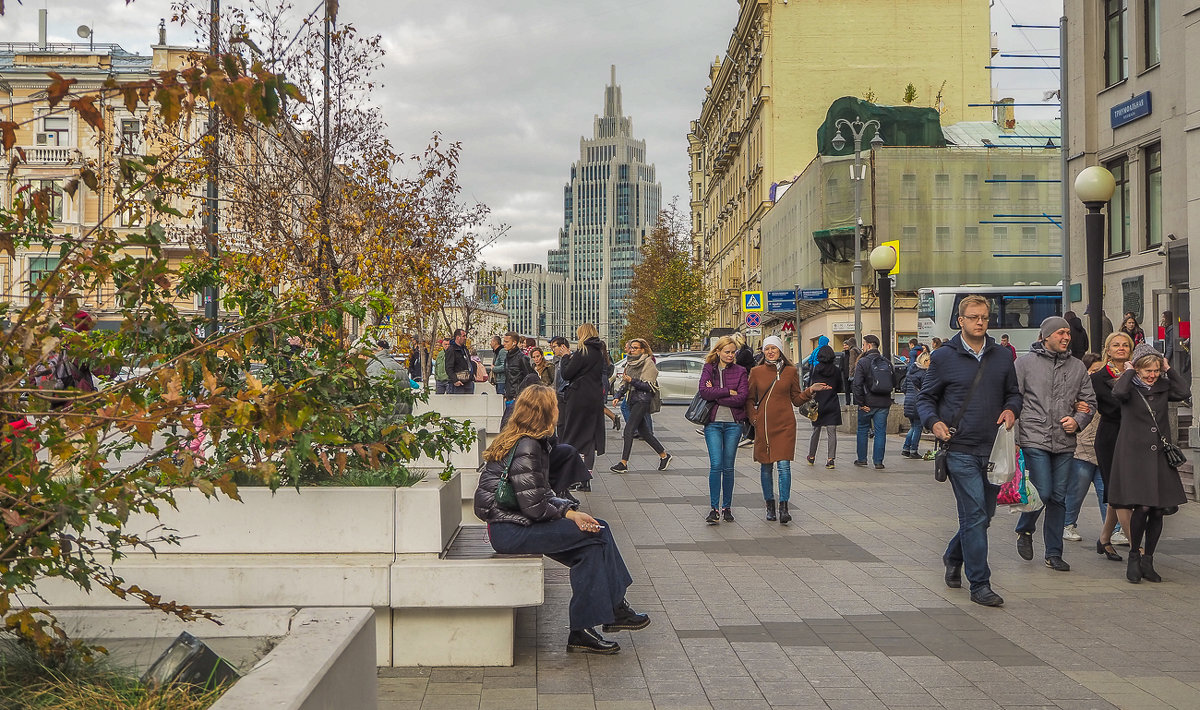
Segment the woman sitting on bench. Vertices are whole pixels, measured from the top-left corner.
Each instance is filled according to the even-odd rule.
[[[578,503],[558,496],[551,487],[550,457],[551,444],[558,418],[556,393],[551,387],[537,385],[524,388],[515,402],[510,419],[493,444],[483,453],[486,463],[473,499],[475,515],[487,522],[491,546],[501,554],[541,554],[569,567],[573,595],[569,606],[570,628],[567,644],[568,652],[612,654],[621,650],[618,644],[603,637],[593,628],[601,624],[605,632],[642,629],[650,624],[649,616],[635,612],[625,600],[625,592],[633,582],[606,523],[578,510]],[[518,506],[509,509],[498,505],[496,491],[506,470]]]

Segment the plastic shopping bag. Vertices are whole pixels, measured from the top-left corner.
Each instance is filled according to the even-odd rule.
[[[999,427],[989,459],[988,468],[988,481],[995,485],[1002,485],[1011,480],[1017,471],[1017,452],[1014,432],[1001,423]]]
[[[1018,460],[1021,480],[1020,487],[1021,497],[1023,502],[1022,504],[1011,506],[1016,510],[1022,512],[1035,512],[1041,510],[1044,506],[1035,486],[1030,482],[1025,470],[1023,455]]]

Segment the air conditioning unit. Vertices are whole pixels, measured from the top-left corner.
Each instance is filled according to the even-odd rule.
[[[43,146],[48,145],[49,134],[40,132],[36,134],[36,145]]]

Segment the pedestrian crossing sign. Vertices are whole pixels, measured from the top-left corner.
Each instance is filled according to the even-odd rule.
[[[763,312],[765,309],[765,304],[764,293],[761,291],[742,291],[742,311],[747,312]]]

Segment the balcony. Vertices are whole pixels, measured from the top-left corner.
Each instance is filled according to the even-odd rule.
[[[31,165],[64,165],[79,162],[80,156],[76,148],[52,146],[25,146],[18,149],[24,152],[25,159],[24,163]]]

